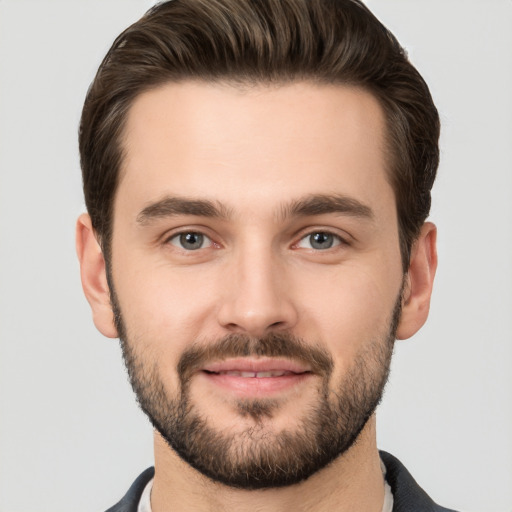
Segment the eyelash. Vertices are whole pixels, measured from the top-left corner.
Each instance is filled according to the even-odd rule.
[[[210,245],[214,245],[218,246],[218,244],[215,244],[209,236],[205,234],[200,231],[190,230],[185,230],[187,231],[182,231],[174,234],[166,239],[164,243],[172,245],[186,252],[194,252],[198,250],[205,248],[203,247],[198,247],[194,249],[187,249],[182,246],[181,247],[177,244],[173,243],[173,240],[178,240],[176,241],[182,242],[182,237],[189,235],[194,235],[202,238],[203,243],[205,239],[210,241]]]
[[[339,235],[328,230],[323,230],[318,230],[309,231],[301,237],[299,241],[292,246],[295,247],[300,247],[301,243],[309,239],[311,243],[312,242],[311,238],[317,235],[321,235],[332,238],[332,243],[329,247],[323,248],[307,247],[303,247],[306,249],[313,250],[316,252],[323,252],[341,246],[345,246],[349,245],[345,239]]]
[[[170,244],[185,252],[190,253],[203,249],[203,242],[210,240],[208,246],[211,247],[219,248],[220,244],[214,242],[211,237],[198,230],[184,230],[166,238],[165,244]],[[310,242],[312,236],[319,235],[323,235],[328,237],[332,237],[333,242],[330,246],[325,248],[303,247],[302,248],[316,252],[323,252],[341,246],[346,246],[350,245],[346,239],[337,234],[327,230],[317,229],[319,230],[311,230],[303,234],[299,240],[299,241],[293,244],[291,248],[301,248],[301,243],[309,238]],[[183,247],[183,237],[188,235],[194,235],[197,237],[201,237],[201,246],[194,249]],[[177,241],[177,243],[173,243],[173,241]]]

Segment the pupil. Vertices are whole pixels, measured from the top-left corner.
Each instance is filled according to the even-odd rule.
[[[322,232],[311,235],[311,244],[313,248],[318,249],[327,249],[333,246],[333,236],[327,233],[320,233]]]
[[[203,241],[203,235],[196,233],[186,233],[181,235],[180,236],[180,242],[183,247],[187,249],[191,249],[192,250],[201,248]]]

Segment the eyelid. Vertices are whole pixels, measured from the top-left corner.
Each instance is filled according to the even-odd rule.
[[[332,228],[313,227],[312,229],[311,227],[301,231],[297,236],[297,242],[293,243],[291,248],[303,248],[299,246],[302,241],[315,234],[321,233],[330,235],[334,237],[338,242],[331,247],[323,250],[323,252],[327,252],[330,249],[334,249],[340,246],[347,246],[351,245],[350,239],[351,237],[347,234],[344,235],[339,233],[340,232]],[[309,249],[320,252],[320,249],[309,248]]]
[[[181,248],[176,244],[171,244],[171,240],[188,233],[194,233],[202,235],[205,239],[209,240],[208,246],[200,249],[205,249],[209,247],[221,248],[223,244],[216,241],[216,237],[209,233],[210,230],[204,226],[190,225],[172,229],[163,234],[160,238],[162,245],[171,245],[186,252],[195,252],[192,250],[188,250]],[[352,236],[345,232],[340,233],[338,229],[330,227],[328,228],[319,226],[317,227],[309,227],[301,229],[298,234],[294,237],[296,241],[292,244],[291,248],[297,248],[302,241],[308,237],[316,233],[324,233],[333,236],[338,242],[329,249],[333,249],[341,245],[350,246],[354,240]],[[315,251],[320,251],[317,249],[311,249]],[[323,250],[327,251],[328,249]]]
[[[167,239],[167,243],[171,244],[179,249],[187,251],[194,251],[204,249],[204,244],[210,247],[213,243],[212,240],[208,236],[198,232],[192,231],[184,231],[186,232],[177,233],[171,236]],[[203,238],[202,242],[203,242],[202,246],[196,249],[187,249],[180,245],[180,240],[182,235],[186,235],[191,234],[202,236]],[[178,243],[174,243],[175,240]]]
[[[214,236],[207,232],[211,231],[202,226],[182,226],[168,231],[160,237],[162,245],[171,245],[175,248],[184,252],[195,252],[192,250],[188,250],[176,244],[171,243],[171,240],[175,239],[182,235],[192,233],[197,234],[202,236],[209,241],[206,247],[202,247],[199,249],[194,250],[196,251],[213,247],[219,247],[222,245],[214,240]]]

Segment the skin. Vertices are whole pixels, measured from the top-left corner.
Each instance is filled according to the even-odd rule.
[[[242,89],[226,84],[184,82],[162,86],[139,96],[130,110],[124,140],[126,155],[115,200],[112,248],[112,276],[129,337],[157,368],[168,393],[174,397],[179,384],[175,367],[180,355],[193,341],[217,339],[232,332],[258,337],[272,331],[288,331],[328,350],[334,361],[332,380],[340,383],[356,357],[371,341],[383,339],[404,278],[400,256],[395,198],[387,177],[385,154],[385,124],[382,110],[374,96],[356,88],[299,83]],[[259,491],[233,489],[211,481],[183,462],[156,432],[155,436],[155,478],[152,496],[153,512],[171,510],[340,510],[381,512],[384,490],[372,416],[354,445],[342,456],[304,482],[290,487]],[[402,313],[396,337],[409,338],[426,322],[437,260],[435,226],[426,222],[413,248],[409,270],[405,278]],[[77,246],[84,290],[92,309],[95,325],[106,337],[116,337],[103,256],[88,215],[83,214],[77,223]],[[221,387],[200,373],[191,379],[190,390],[193,401],[216,428],[237,431],[251,427],[252,417],[241,418],[233,405],[240,392],[235,382]],[[319,391],[314,375],[265,394],[279,401],[279,408],[264,426],[272,431],[294,428]],[[336,212],[282,215],[290,204],[313,195],[340,195],[368,208],[370,215]],[[144,217],[140,212],[167,197],[207,200],[223,207],[224,217],[185,214]],[[208,241],[196,252],[181,248],[177,232],[204,232]],[[335,235],[333,247],[321,251],[310,246],[310,233],[327,232]],[[255,397],[259,390],[251,387],[243,397]]]

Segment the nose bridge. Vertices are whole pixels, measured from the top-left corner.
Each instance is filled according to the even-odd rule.
[[[296,313],[287,283],[284,264],[278,252],[274,250],[270,241],[266,242],[257,237],[253,237],[240,244],[233,252],[230,271],[228,274],[230,283],[226,283],[226,293],[219,311],[219,321],[223,327],[231,331],[240,332],[255,336],[261,336],[270,330],[287,329],[293,326],[297,318]]]

